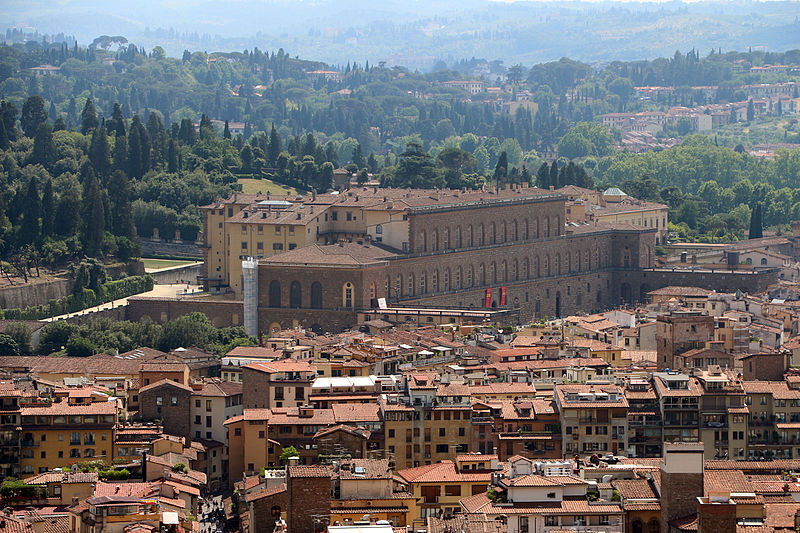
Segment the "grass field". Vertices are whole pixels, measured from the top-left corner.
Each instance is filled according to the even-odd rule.
[[[296,195],[299,193],[296,189],[278,184],[272,181],[264,179],[241,178],[237,181],[243,186],[243,192],[247,194],[256,194],[260,192],[263,194],[269,193],[279,195]]]
[[[144,266],[146,270],[158,269],[167,268],[185,265],[193,263],[195,261],[181,260],[159,259],[147,258],[142,259]]]

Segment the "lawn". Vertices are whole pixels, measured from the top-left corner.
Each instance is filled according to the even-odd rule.
[[[263,179],[241,178],[237,181],[243,186],[243,192],[247,194],[256,194],[260,192],[263,194],[269,193],[275,195],[297,195],[298,191],[293,188],[284,186],[269,180]]]
[[[147,258],[142,259],[146,270],[151,270],[167,268],[180,266],[190,264],[196,261],[182,260],[161,259]]]

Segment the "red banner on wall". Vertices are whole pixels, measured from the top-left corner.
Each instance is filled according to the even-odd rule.
[[[492,289],[487,287],[486,291],[485,302],[485,308],[490,308],[491,306],[491,301]]]
[[[505,306],[506,304],[506,286],[501,286],[501,291],[500,306]]]

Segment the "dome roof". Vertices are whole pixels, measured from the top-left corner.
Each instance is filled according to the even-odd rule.
[[[604,191],[603,195],[606,196],[628,196],[622,190],[616,187],[612,187]]]

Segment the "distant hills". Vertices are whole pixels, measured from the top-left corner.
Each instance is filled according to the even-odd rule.
[[[149,49],[160,44],[169,55],[178,56],[185,50],[239,51],[256,47],[266,51],[282,48],[290,54],[344,66],[349,61],[396,64],[427,71],[440,61],[451,64],[457,60],[474,57],[503,61],[507,65],[522,63],[526,65],[567,57],[590,63],[671,56],[674,51],[695,48],[705,55],[712,48],[725,51],[763,48],[772,52],[800,47],[800,2],[727,2],[498,2],[486,0],[383,0],[379,2],[363,0],[234,0],[230,1],[150,0],[120,0],[112,3],[89,0],[5,0],[0,15],[0,27],[54,34],[61,32],[76,36],[80,43],[87,44],[100,35],[123,35],[130,41]]]

